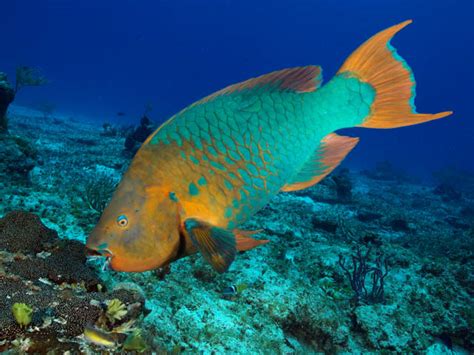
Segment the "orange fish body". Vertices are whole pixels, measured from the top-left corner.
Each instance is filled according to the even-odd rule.
[[[199,251],[218,272],[226,271],[234,258],[237,250],[247,250],[268,241],[252,239],[251,233],[236,229],[264,206],[277,192],[300,190],[316,184],[331,172],[358,142],[357,138],[345,137],[332,133],[337,129],[355,126],[377,128],[392,128],[420,123],[446,116],[451,113],[417,114],[413,103],[415,82],[410,69],[389,42],[393,35],[410,22],[408,21],[379,33],[366,42],[349,57],[335,77],[327,84],[320,87],[322,80],[320,67],[312,66],[285,69],[230,86],[189,106],[166,122],[146,140],[138,152],[98,224],[88,240],[87,246],[110,258],[112,268],[121,271],[144,271],[164,266],[179,258]]]

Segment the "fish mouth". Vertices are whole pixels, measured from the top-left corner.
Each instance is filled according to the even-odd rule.
[[[104,271],[110,268],[110,264],[113,257],[113,253],[108,249],[107,248],[95,249],[87,247],[86,248],[86,256],[88,260],[95,260],[104,258],[104,262],[101,268],[103,272]]]

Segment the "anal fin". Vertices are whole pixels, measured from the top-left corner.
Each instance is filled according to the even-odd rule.
[[[332,132],[323,139],[311,158],[308,160],[302,168],[281,190],[286,192],[304,189],[316,184],[322,180],[338,166],[347,155],[355,146],[358,143],[359,139],[354,137],[340,136]]]
[[[233,261],[236,254],[236,239],[233,232],[219,227],[214,226],[198,219],[191,218],[185,220],[184,225],[185,229],[196,248],[200,251],[204,258],[212,265],[214,269],[220,273],[225,272]]]
[[[236,229],[235,231],[234,229],[234,233],[236,240],[236,247],[238,251],[246,251],[254,248],[261,245],[265,244],[269,242],[269,240],[265,239],[260,239],[260,240],[252,238],[251,236],[260,232],[260,230],[254,231],[245,231]]]

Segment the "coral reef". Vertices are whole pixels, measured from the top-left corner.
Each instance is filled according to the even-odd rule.
[[[9,83],[7,77],[5,73],[0,72],[0,134],[8,132],[7,110],[9,106],[14,100],[15,96],[15,92],[13,88]]]
[[[107,205],[118,183],[117,179],[113,176],[109,174],[104,173],[100,173],[93,176],[89,176],[86,180],[84,186],[84,199],[88,206],[95,211],[100,214],[101,214]]]
[[[138,150],[140,146],[146,139],[154,130],[154,126],[151,121],[145,113],[140,121],[140,125],[138,126],[132,131],[128,134],[125,140],[124,145],[124,150],[127,155],[133,157]]]
[[[119,289],[107,292],[94,270],[86,265],[84,245],[74,240],[60,240],[55,232],[45,227],[36,215],[20,212],[12,212],[0,220],[0,309],[4,310],[11,309],[11,312],[0,312],[0,350],[22,346],[24,351],[39,353],[50,351],[83,351],[91,345],[76,338],[82,334],[86,326],[99,322],[110,314],[110,303],[119,304],[113,313],[114,327],[107,328],[108,324],[102,323],[102,327],[111,331],[127,322],[138,320],[144,311],[144,298],[140,293],[132,289]]]
[[[29,173],[38,163],[38,158],[36,149],[26,140],[17,136],[0,134],[0,155],[2,158],[0,161],[0,178],[5,179],[17,179],[23,182],[29,182]]]
[[[341,169],[318,185],[307,190],[280,194],[242,228],[249,230],[262,230],[260,237],[271,240],[267,245],[238,255],[227,273],[218,276],[199,254],[177,261],[167,270],[129,274],[103,270],[99,262],[85,262],[82,243],[100,215],[90,206],[85,195],[85,185],[104,174],[118,181],[131,157],[122,154],[125,136],[102,136],[103,128],[92,123],[78,122],[62,117],[48,117],[13,106],[11,110],[10,129],[12,134],[35,140],[39,163],[29,172],[30,184],[23,184],[6,174],[0,178],[0,233],[0,292],[0,323],[3,339],[8,339],[1,350],[11,349],[41,352],[46,348],[72,352],[103,349],[77,337],[84,331],[84,324],[90,320],[94,328],[112,338],[114,347],[106,350],[200,353],[431,353],[472,352],[474,346],[474,186],[467,173],[448,171],[434,184],[421,183],[385,164],[365,173]],[[370,248],[368,267],[376,267],[379,252],[388,263],[388,273],[383,280],[383,302],[354,302],[354,292],[346,273],[339,264],[339,255],[344,256],[352,271],[352,256],[358,245],[364,253]],[[31,324],[24,329],[17,324],[10,310],[14,303],[24,303],[33,309]],[[448,183],[461,197],[453,199],[434,192],[440,183]],[[35,212],[45,226],[40,226],[38,217],[13,210]],[[228,297],[228,289],[246,287]],[[370,272],[366,278],[369,293],[372,289]],[[18,232],[16,225],[23,226],[24,232]],[[144,299],[149,312],[143,308]],[[113,312],[107,316],[109,306]]]
[[[0,134],[8,133],[8,124],[7,111],[9,106],[14,100],[16,95],[21,88],[28,86],[40,86],[46,84],[47,82],[46,78],[40,74],[39,70],[36,68],[25,66],[20,66],[16,68],[16,74],[15,87],[13,88],[8,81],[6,73],[0,72]]]
[[[18,66],[16,69],[15,94],[21,89],[28,86],[40,86],[44,85],[48,83],[48,81],[44,75],[40,71],[38,68],[27,66]]]

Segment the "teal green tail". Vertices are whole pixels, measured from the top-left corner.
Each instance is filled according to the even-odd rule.
[[[309,158],[284,187],[283,191],[291,191],[306,188],[320,181],[337,167],[358,141],[356,138],[344,137],[331,133],[339,129],[357,126],[371,128],[393,128],[417,124],[451,115],[451,111],[434,114],[420,114],[416,113],[414,102],[416,85],[412,71],[406,63],[397,53],[390,43],[391,38],[400,30],[412,21],[406,21],[375,35],[358,48],[345,62],[334,78],[326,85],[314,92],[305,94],[311,96],[312,117],[306,118],[306,122],[312,122],[314,131],[325,136]]]
[[[358,48],[345,62],[333,80],[325,87],[321,89],[319,94],[329,101],[328,96],[335,95],[332,101],[334,105],[332,113],[337,127],[340,128],[356,126],[371,128],[394,128],[422,123],[451,115],[451,111],[434,114],[418,114],[414,105],[416,83],[412,71],[403,58],[399,56],[395,48],[389,42],[395,34],[411,22],[410,20],[389,28],[375,35]]]

